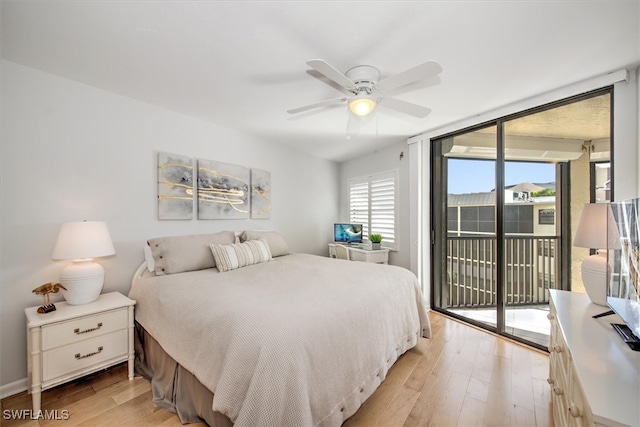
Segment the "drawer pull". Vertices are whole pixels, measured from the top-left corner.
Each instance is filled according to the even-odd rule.
[[[570,413],[574,418],[578,418],[582,416],[582,412],[575,404],[571,404],[568,409]]]
[[[558,352],[556,353],[561,353],[563,352],[563,348],[559,345],[558,346],[557,344],[553,346],[553,351]]]
[[[75,358],[79,360],[80,359],[87,358],[100,353],[103,351],[103,346],[100,346],[96,352],[89,353],[85,355],[80,355],[82,354],[78,353],[75,354]]]
[[[547,317],[550,321],[551,320],[555,319],[555,315],[550,313],[550,314],[547,315]]]
[[[81,331],[79,328],[75,328],[74,331],[74,333],[79,335],[82,334],[94,331],[100,329],[103,325],[102,321],[101,323],[100,321],[95,328],[91,328],[87,329]]]
[[[559,396],[563,394],[563,390],[559,387],[558,386],[554,386],[553,388],[553,392],[557,395]]]

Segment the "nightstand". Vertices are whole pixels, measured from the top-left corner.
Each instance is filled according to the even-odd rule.
[[[28,372],[28,391],[32,394],[33,412],[39,411],[41,404],[41,392],[53,387],[124,361],[128,361],[128,378],[133,380],[134,358],[134,301],[117,292],[101,294],[96,301],[82,305],[70,305],[65,302],[56,303],[57,311],[44,314],[37,313],[37,306],[25,309],[27,320]]]

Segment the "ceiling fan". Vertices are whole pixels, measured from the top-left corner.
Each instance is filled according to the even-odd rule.
[[[322,59],[312,59],[305,63],[349,92],[351,95],[327,100],[286,111],[290,114],[294,114],[342,103],[346,101],[350,111],[357,116],[364,117],[374,111],[378,105],[420,118],[426,117],[430,113],[431,109],[413,103],[389,97],[384,97],[384,93],[392,90],[439,74],[442,70],[439,64],[432,61],[428,61],[395,75],[380,80],[380,72],[377,68],[367,65],[360,65],[351,68],[344,74]]]

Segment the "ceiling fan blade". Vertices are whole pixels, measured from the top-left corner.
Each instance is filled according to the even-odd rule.
[[[433,61],[429,61],[392,76],[386,78],[375,84],[376,88],[381,91],[388,91],[438,74],[443,71],[442,70],[441,66],[437,63]]]
[[[342,73],[332,66],[325,61],[320,59],[313,59],[306,62],[309,66],[313,68],[342,87],[352,90],[358,89],[354,82],[347,77]]]
[[[290,114],[295,114],[306,111],[318,108],[329,106],[343,102],[347,100],[346,96],[345,97],[338,98],[327,100],[320,102],[301,107],[289,110],[286,112]]]
[[[382,98],[379,103],[382,106],[416,117],[421,118],[425,117],[431,113],[431,109],[412,103],[393,98]]]

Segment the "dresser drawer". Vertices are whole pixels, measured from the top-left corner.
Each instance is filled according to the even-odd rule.
[[[553,418],[555,427],[565,427],[569,425],[568,414],[565,397],[562,395],[558,395],[552,392]]]
[[[127,308],[103,312],[45,326],[42,327],[42,350],[45,351],[53,348],[75,343],[118,330],[127,328]]]
[[[590,426],[594,425],[593,416],[584,394],[582,387],[579,381],[573,365],[568,368],[569,370],[570,392],[567,397],[567,402],[568,418],[572,426]]]
[[[124,329],[109,334],[105,334],[76,343],[43,352],[42,357],[42,379],[43,383],[62,376],[91,367],[121,356],[125,358],[128,352],[128,331]]]

